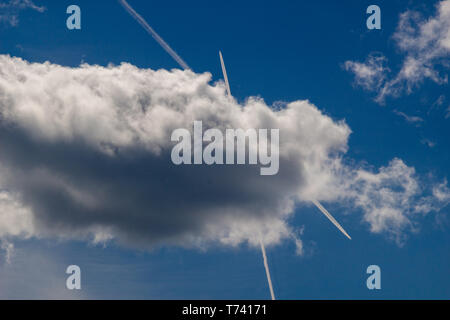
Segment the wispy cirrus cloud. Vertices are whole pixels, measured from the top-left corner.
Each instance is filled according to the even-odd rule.
[[[385,66],[387,58],[382,55],[375,57],[369,56],[365,62],[345,61],[344,68],[355,75],[355,82],[367,90],[377,92],[375,100],[382,105],[388,96],[398,97],[404,93],[408,94],[418,87],[427,79],[441,85],[448,84],[448,75],[441,72],[450,68],[449,58],[450,54],[450,0],[443,0],[437,4],[436,12],[434,16],[424,19],[421,14],[415,11],[407,11],[401,14],[397,28],[393,38],[400,52],[404,54],[402,65],[398,73],[393,76],[388,76],[389,69]]]
[[[14,27],[19,24],[19,14],[21,10],[31,9],[42,13],[47,9],[43,6],[39,6],[35,4],[32,0],[10,0],[4,3],[0,3],[0,23],[10,26]]]
[[[355,84],[362,87],[367,90],[380,90],[386,81],[388,74],[390,70],[387,66],[387,59],[381,54],[375,54],[373,53],[367,58],[365,62],[345,61],[344,68],[348,71],[352,72],[355,76]]]
[[[423,144],[427,145],[430,148],[432,148],[436,146],[436,142],[434,142],[428,139],[424,138],[419,141]]]
[[[396,110],[392,111],[397,115],[403,118],[409,123],[413,124],[417,126],[421,126],[420,125],[423,121],[424,123],[424,119],[418,116],[411,116],[406,114],[406,113]]]

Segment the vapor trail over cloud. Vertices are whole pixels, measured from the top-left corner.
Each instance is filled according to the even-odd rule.
[[[111,240],[135,248],[150,248],[163,245],[175,245],[187,247],[206,247],[212,244],[234,246],[244,243],[260,247],[260,231],[266,246],[275,245],[286,239],[294,239],[301,254],[303,242],[295,236],[288,219],[312,200],[344,203],[350,212],[358,213],[371,232],[384,233],[401,242],[424,214],[438,211],[450,201],[450,191],[445,183],[424,183],[401,159],[394,159],[386,166],[378,169],[346,164],[344,158],[351,130],[345,122],[333,120],[308,101],[295,101],[276,111],[261,99],[252,97],[242,104],[228,98],[224,83],[210,84],[210,73],[197,74],[189,70],[162,70],[140,69],[127,63],[105,67],[88,65],[72,68],[49,63],[30,63],[19,58],[0,55],[0,238],[25,238],[34,237],[78,239],[100,242]],[[169,139],[175,128],[191,129],[195,120],[203,121],[204,129],[249,128],[280,129],[280,170],[275,176],[259,176],[259,166],[249,165],[224,166],[204,165],[175,166],[169,157],[174,143]]]
[[[153,37],[170,56],[184,69],[190,69],[188,65],[184,61],[153,29],[145,20],[142,16],[137,13],[125,0],[119,0],[119,2],[136,21]]]

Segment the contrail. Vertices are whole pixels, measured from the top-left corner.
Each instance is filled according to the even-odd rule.
[[[222,71],[224,76],[225,84],[226,82],[227,92],[228,94],[231,98],[231,93],[230,86],[229,84],[226,70],[223,58],[221,51],[219,51],[219,54],[221,63]]]
[[[334,218],[317,200],[311,200],[316,207],[335,225],[347,238],[351,240],[351,238],[343,228]]]
[[[265,270],[266,272],[268,283],[271,295],[272,300],[275,300],[275,297],[272,284],[269,267],[268,265],[266,253],[262,238],[261,236],[260,238],[260,244],[263,256]]]
[[[263,257],[264,265],[266,273],[268,283],[272,300],[275,300],[275,297],[272,284],[269,267],[268,265],[266,253],[264,244],[262,238],[261,234],[260,233],[259,239],[262,253]],[[229,84],[225,66],[221,51],[219,51],[219,54],[221,63],[222,71],[224,76],[225,84],[226,82],[228,96],[232,97]]]
[[[178,54],[161,38],[137,12],[128,4],[126,0],[118,0],[119,2],[136,21],[153,37],[170,56],[184,69],[191,69]]]

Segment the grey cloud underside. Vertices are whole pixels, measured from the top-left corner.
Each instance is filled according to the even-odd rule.
[[[278,175],[271,177],[261,177],[257,166],[176,166],[171,164],[170,153],[166,151],[157,156],[137,150],[120,151],[113,157],[97,151],[80,143],[71,143],[70,148],[64,143],[37,144],[29,137],[14,130],[3,129],[1,133],[0,150],[0,162],[9,171],[8,187],[13,190],[20,190],[22,203],[32,208],[38,225],[48,233],[65,234],[82,233],[94,225],[108,228],[122,240],[133,244],[178,243],[183,236],[201,237],[206,223],[221,219],[222,215],[239,220],[245,218],[263,218],[279,211],[288,200],[291,188],[296,187],[300,179],[289,177],[301,171],[287,161],[282,162],[283,168]],[[66,184],[86,195],[86,199],[80,199],[63,188]]]
[[[251,121],[266,129],[275,126],[272,111],[261,102],[256,101],[254,114],[243,115],[242,107],[228,101],[222,88],[208,85],[209,76],[197,75],[191,72],[140,70],[128,65],[106,68],[86,66],[78,69],[64,68],[53,65],[28,64],[18,59],[2,57],[0,96],[1,117],[0,126],[0,167],[2,188],[15,196],[23,207],[29,208],[32,213],[34,227],[33,236],[84,237],[90,235],[112,237],[125,244],[145,247],[161,244],[192,245],[207,240],[242,241],[241,237],[254,239],[259,223],[266,224],[276,222],[273,227],[275,242],[290,233],[282,218],[292,211],[297,189],[303,185],[302,164],[298,159],[299,154],[288,154],[280,159],[281,171],[275,176],[261,177],[259,165],[225,165],[219,166],[193,165],[175,166],[170,159],[171,148],[175,143],[170,141],[172,129],[183,127],[192,130],[192,120],[202,120],[206,129],[210,127],[252,127]],[[244,228],[251,228],[246,233],[230,231],[239,220]],[[314,116],[322,116],[313,107]],[[342,142],[347,133],[344,127]],[[182,87],[179,92],[173,85]]]

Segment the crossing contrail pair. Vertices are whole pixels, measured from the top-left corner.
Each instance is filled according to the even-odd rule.
[[[126,0],[118,0],[119,2],[134,19],[151,35],[172,58],[185,70],[190,68],[187,64],[150,26],[127,2]],[[260,243],[263,259],[264,266],[272,300],[275,300],[275,296],[271,279],[264,243],[261,234],[260,236]],[[334,224],[347,238],[351,240],[351,238],[343,228],[325,208],[316,200],[314,199],[310,201]],[[227,74],[223,57],[221,52],[219,51],[220,60],[226,86],[228,96],[231,96],[231,92]]]

